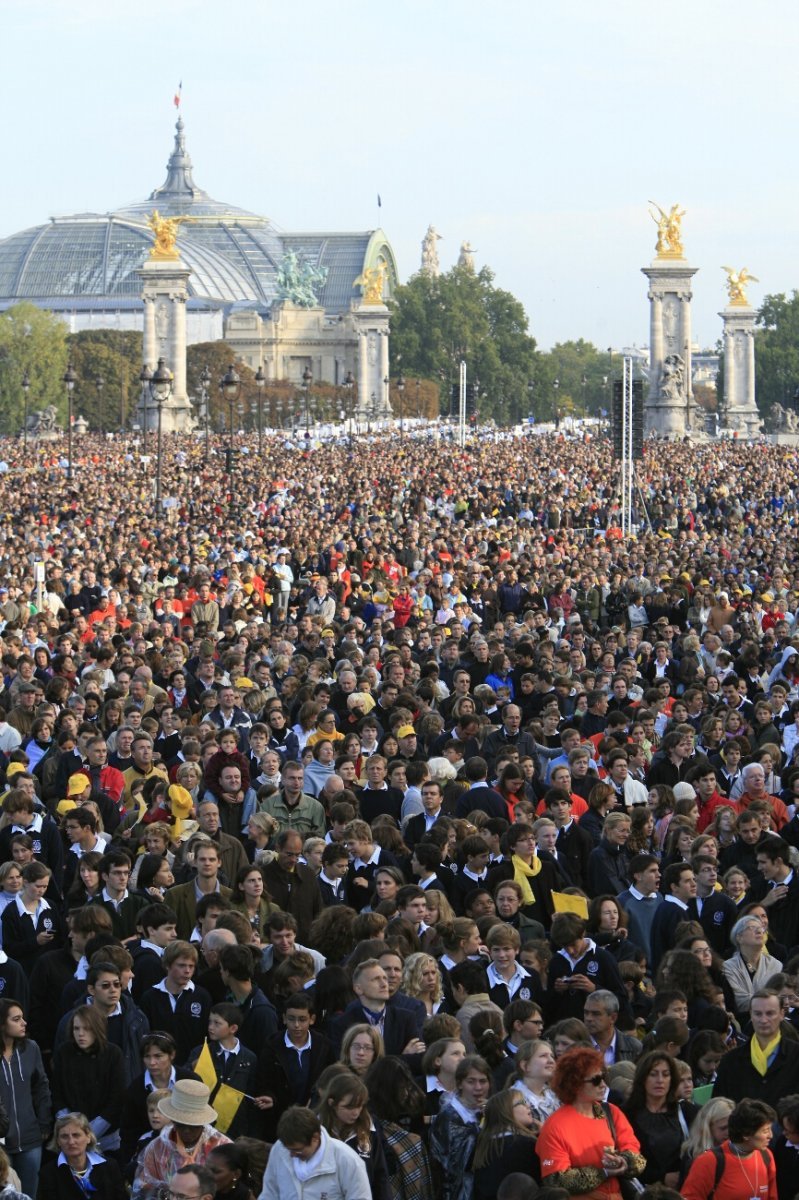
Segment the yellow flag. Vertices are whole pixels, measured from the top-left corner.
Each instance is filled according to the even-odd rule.
[[[227,1133],[245,1096],[243,1093],[223,1083],[219,1087],[216,1093],[212,1098],[212,1103],[218,1114],[217,1119],[214,1124],[216,1129],[223,1133]]]
[[[215,1126],[220,1132],[227,1133],[237,1113],[245,1094],[219,1081],[206,1039],[200,1055],[193,1069],[210,1090],[210,1104],[218,1113]]]
[[[218,1082],[217,1075],[210,1052],[208,1044],[206,1039],[203,1046],[201,1053],[193,1069],[195,1072],[206,1085],[212,1093],[216,1087]]]
[[[587,900],[582,896],[557,892],[551,892],[555,912],[558,913],[566,912],[575,914],[584,919],[588,920],[588,907]]]

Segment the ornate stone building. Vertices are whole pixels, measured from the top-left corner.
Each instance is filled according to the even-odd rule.
[[[375,304],[374,283],[378,278],[382,298],[389,299],[398,280],[394,253],[383,231],[285,233],[264,217],[213,199],[195,183],[182,120],[179,116],[165,182],[144,199],[105,214],[75,214],[23,231],[0,241],[0,312],[24,299],[60,315],[72,331],[87,329],[144,329],[141,272],[154,241],[147,219],[156,208],[163,217],[180,219],[178,243],[181,263],[187,268],[186,337],[188,344],[226,338],[250,367],[262,366],[267,379],[300,380],[307,367],[315,379],[340,384],[350,371],[358,381],[361,349],[378,324],[387,344],[388,314],[382,303]],[[369,379],[374,384],[384,357],[381,352]],[[371,280],[371,298],[364,294]]]

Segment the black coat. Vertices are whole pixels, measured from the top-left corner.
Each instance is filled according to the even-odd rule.
[[[597,947],[586,951],[574,968],[562,953],[556,952],[550,962],[548,969],[548,980],[545,1005],[545,1014],[548,1022],[569,1017],[583,1018],[584,1005],[589,993],[576,989],[555,989],[555,980],[575,974],[587,975],[595,985],[595,990],[607,989],[614,993],[619,1000],[621,1013],[629,1014],[629,1000],[615,960],[609,952]]]
[[[265,1124],[264,1135],[267,1141],[275,1142],[277,1121],[284,1110],[294,1104],[304,1106],[308,1105],[317,1080],[322,1071],[335,1061],[331,1043],[326,1037],[312,1029],[307,1078],[305,1085],[300,1089],[292,1084],[290,1065],[291,1056],[297,1058],[296,1051],[285,1046],[285,1031],[280,1031],[268,1039],[259,1056],[255,1095],[271,1095],[274,1099],[273,1109],[264,1111]]]
[[[386,1055],[401,1055],[407,1043],[418,1036],[416,1015],[414,1011],[387,1004],[385,1013],[383,1037]],[[360,1001],[356,1000],[349,1004],[342,1014],[335,1017],[329,1022],[328,1032],[335,1054],[340,1053],[341,1045],[345,1032],[353,1025],[365,1023],[366,1019]]]
[[[761,1100],[775,1108],[781,1098],[796,1091],[796,1082],[799,1077],[799,1044],[789,1041],[783,1037],[778,1048],[775,1061],[768,1069],[765,1076],[761,1076],[752,1065],[750,1041],[726,1053],[721,1060],[713,1087],[713,1096],[724,1096],[736,1103],[745,1098]]]
[[[2,941],[4,951],[20,965],[29,977],[38,958],[47,952],[61,947],[65,940],[65,925],[60,913],[52,905],[40,912],[35,927],[32,919],[19,913],[16,903],[12,902],[2,912]],[[40,945],[37,941],[38,934],[47,930],[53,933],[53,938],[48,944]]]
[[[191,990],[185,989],[180,995],[173,1010],[170,997],[158,987],[150,987],[139,1000],[139,1008],[148,1020],[150,1029],[168,1032],[174,1039],[177,1047],[176,1064],[185,1065],[193,1048],[204,1039],[207,1033],[208,1016],[212,1001],[210,995],[197,985]]]
[[[56,1159],[42,1166],[40,1173],[36,1200],[86,1200],[86,1194],[75,1181],[69,1168],[66,1164],[59,1166]],[[90,1181],[95,1190],[95,1195],[103,1200],[127,1200],[128,1194],[118,1164],[110,1158],[92,1168]]]
[[[30,976],[30,1007],[28,1011],[28,1024],[30,1036],[44,1049],[51,1050],[60,1013],[58,1003],[65,987],[73,978],[78,965],[69,948],[50,951],[38,957]],[[13,998],[23,999],[12,992]]]
[[[614,897],[629,887],[632,881],[629,875],[629,867],[630,857],[625,848],[616,846],[603,837],[598,846],[591,851],[588,862],[587,890],[590,896],[610,895]]]
[[[94,1053],[82,1051],[70,1040],[62,1044],[52,1057],[51,1080],[54,1108],[56,1112],[63,1110],[82,1113],[92,1120],[99,1116],[106,1120],[111,1131],[119,1127],[122,1113],[123,1093],[118,1084],[124,1073],[124,1063],[121,1049],[109,1043],[104,1050]]]
[[[280,867],[276,859],[261,868],[266,888],[273,902],[279,905],[281,911],[291,913],[298,921],[298,942],[307,945],[310,928],[313,921],[322,911],[323,905],[315,873],[309,868],[299,864],[294,872],[287,872]]]

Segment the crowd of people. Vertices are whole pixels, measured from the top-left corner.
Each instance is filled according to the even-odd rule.
[[[385,434],[335,444],[240,441],[228,474],[222,446],[179,436],[164,438],[161,510],[154,510],[152,457],[138,441],[90,438],[78,443],[69,480],[63,446],[3,444],[0,480],[0,1037],[0,1196],[218,1200],[422,1200],[438,1190],[445,1200],[562,1200],[566,1197],[794,1200],[799,1146],[799,619],[799,468],[793,451],[763,444],[650,444],[637,481],[636,538],[623,538],[609,447],[602,441],[544,437],[450,442]]]

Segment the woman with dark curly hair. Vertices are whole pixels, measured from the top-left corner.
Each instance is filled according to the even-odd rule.
[[[667,989],[678,989],[686,995],[688,1002],[688,1023],[691,1028],[702,1028],[702,1015],[710,1007],[715,1005],[716,989],[708,971],[694,954],[686,950],[675,950],[669,954],[667,963],[661,967],[656,985],[657,990]]]
[[[315,918],[310,928],[309,943],[322,954],[330,965],[342,964],[350,955],[355,946],[355,939],[353,933],[353,923],[356,918],[355,910],[343,905],[336,905],[325,909]]]
[[[681,1078],[674,1058],[659,1049],[642,1055],[637,1062],[630,1096],[624,1109],[646,1159],[646,1167],[640,1179],[645,1184],[661,1182],[672,1188],[679,1184],[681,1146],[689,1134],[689,1127],[697,1111],[694,1105],[678,1101],[677,1094]]]
[[[562,1106],[543,1123],[536,1145],[544,1185],[562,1187],[573,1197],[611,1198],[620,1196],[620,1177],[630,1179],[640,1174],[646,1166],[638,1141],[626,1117],[615,1105],[602,1103],[606,1087],[604,1058],[601,1052],[587,1047],[576,1047],[563,1054],[558,1060],[552,1084]]]

